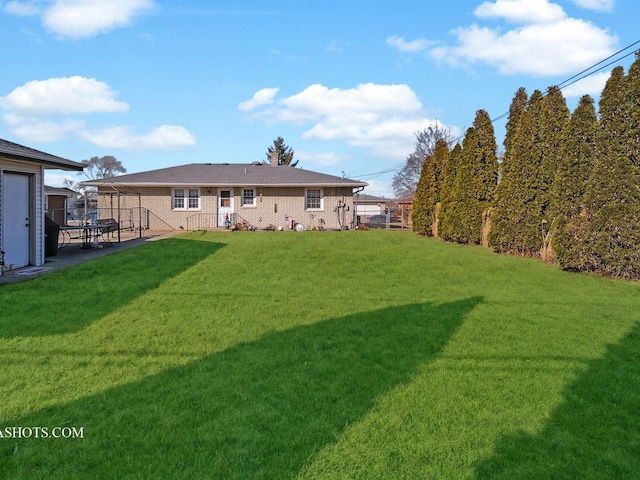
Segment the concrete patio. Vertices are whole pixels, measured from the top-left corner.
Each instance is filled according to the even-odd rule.
[[[11,271],[5,271],[0,277],[0,284],[15,283],[28,280],[53,271],[75,265],[90,260],[121,251],[130,248],[138,246],[150,241],[154,241],[184,233],[183,229],[172,231],[146,231],[141,238],[135,235],[122,235],[120,242],[114,241],[110,244],[101,243],[98,248],[82,248],[82,242],[78,240],[73,241],[64,247],[59,249],[57,255],[46,257],[45,264],[38,267],[29,266]]]

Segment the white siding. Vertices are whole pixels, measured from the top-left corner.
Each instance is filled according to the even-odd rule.
[[[44,182],[43,167],[40,165],[18,162],[0,158],[0,250],[3,250],[3,241],[4,223],[2,222],[4,209],[9,208],[11,204],[9,200],[5,198],[2,189],[4,182],[4,172],[14,172],[32,175],[31,187],[32,193],[31,202],[33,202],[31,206],[31,221],[34,225],[31,231],[30,244],[31,242],[30,261],[34,266],[41,266],[44,262]]]
[[[3,250],[3,227],[3,193],[2,189],[4,181],[3,178],[4,177],[3,172],[2,165],[0,162],[0,250]],[[0,276],[3,272],[3,267],[4,266],[0,265]]]
[[[35,175],[34,182],[34,195],[35,205],[32,207],[35,214],[36,226],[34,230],[35,238],[35,265],[39,266],[45,263],[45,239],[44,212],[44,170],[41,166],[39,172]]]

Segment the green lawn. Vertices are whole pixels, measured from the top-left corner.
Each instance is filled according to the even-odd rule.
[[[564,272],[536,260],[500,256],[478,247],[466,247],[415,236],[411,232],[352,231],[348,232],[198,232],[151,243],[18,284],[0,286],[0,478],[78,478],[363,479],[550,478],[601,479],[640,478],[640,285]],[[83,438],[14,438],[12,427],[81,428]]]

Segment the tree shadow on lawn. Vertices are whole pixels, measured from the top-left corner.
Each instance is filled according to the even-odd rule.
[[[564,401],[552,414],[543,430],[536,435],[521,432],[507,436],[498,443],[493,456],[480,464],[476,472],[476,478],[507,479],[623,479],[640,478],[640,325],[637,325],[628,335],[617,344],[609,346],[603,357],[592,361],[587,370],[566,391]]]
[[[219,250],[224,244],[203,241],[192,239],[171,238],[149,243],[47,274],[31,281],[3,286],[0,290],[0,338],[48,336],[69,333],[80,330],[111,312],[149,291],[158,287],[167,280],[176,276]]]
[[[62,406],[52,407],[14,421],[11,425],[71,425],[84,428],[84,440],[38,439],[0,440],[0,472],[6,476],[31,478],[44,474],[49,478],[239,478],[292,478],[326,445],[335,442],[344,429],[367,413],[381,395],[411,378],[417,367],[436,358],[480,298],[471,298],[440,305],[421,303],[357,314],[269,334],[253,342],[238,345],[184,366]]]

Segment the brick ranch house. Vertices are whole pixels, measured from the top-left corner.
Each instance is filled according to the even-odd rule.
[[[119,221],[123,229],[129,226],[123,222],[127,210],[140,208],[143,228],[156,229],[185,229],[224,228],[244,221],[256,229],[279,228],[290,229],[301,223],[305,229],[321,226],[327,229],[348,229],[353,219],[353,193],[365,187],[367,183],[283,165],[279,166],[273,161],[269,164],[254,163],[246,164],[190,164],[84,182],[81,185],[97,187],[99,217],[120,215]],[[125,219],[135,225],[137,213]],[[127,209],[114,208],[114,204],[122,206],[127,201]]]

